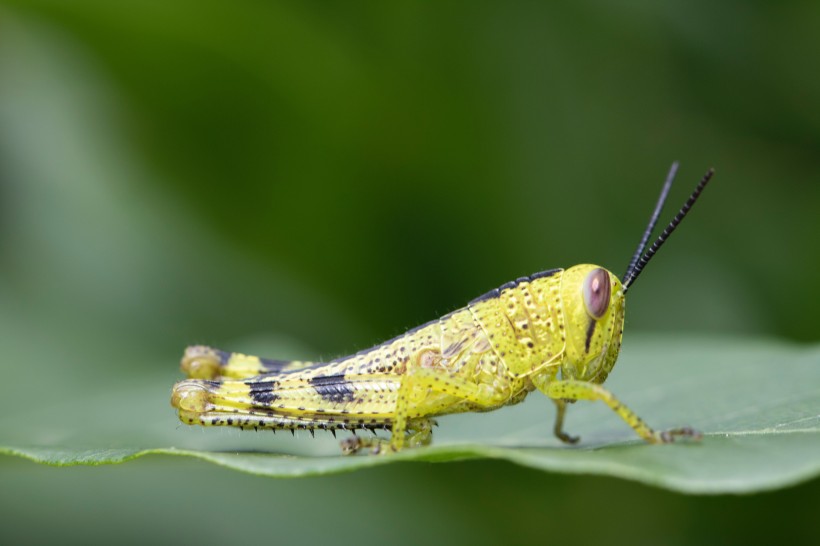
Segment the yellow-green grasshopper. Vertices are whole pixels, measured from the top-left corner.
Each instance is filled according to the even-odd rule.
[[[624,319],[625,293],[695,203],[714,172],[708,171],[675,217],[648,250],[644,252],[678,168],[675,162],[670,170],[649,223],[622,280],[597,265],[579,265],[566,269],[553,269],[517,279],[474,299],[466,306],[369,349],[325,363],[272,360],[200,346],[188,347],[180,365],[189,378],[179,382],[173,387],[172,402],[182,423],[278,429],[335,430],[383,429],[392,431],[391,438],[353,436],[342,441],[342,451],[349,454],[366,447],[384,453],[431,443],[433,417],[460,412],[487,411],[520,402],[535,389],[552,399],[558,408],[553,432],[562,442],[573,443],[578,440],[562,430],[566,404],[580,400],[601,400],[624,419],[641,438],[651,443],[670,443],[677,437],[700,438],[700,433],[688,427],[657,432],[601,385],[614,367],[620,349]]]

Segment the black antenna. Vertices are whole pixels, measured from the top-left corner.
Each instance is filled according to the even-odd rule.
[[[623,279],[624,293],[633,284],[647,264],[681,222],[688,213],[714,174],[714,169],[710,168],[701,180],[687,200],[673,219],[656,240],[645,254],[632,266],[628,270]],[[664,192],[662,190],[661,199],[659,205],[656,209],[657,214],[664,203],[665,193],[668,189],[665,184]],[[672,170],[676,169],[675,163]],[[648,237],[645,233],[644,238]],[[652,219],[655,220],[655,214]]]
[[[668,173],[649,223],[622,279],[626,279],[630,277],[638,261],[643,255],[646,245],[656,225],[668,194],[676,176],[679,164],[676,160],[672,164]]]

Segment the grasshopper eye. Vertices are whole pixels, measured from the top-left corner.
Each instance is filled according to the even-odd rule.
[[[583,296],[586,309],[590,316],[596,319],[600,319],[606,312],[608,308],[610,299],[611,291],[608,272],[602,268],[598,268],[589,273],[583,283]]]

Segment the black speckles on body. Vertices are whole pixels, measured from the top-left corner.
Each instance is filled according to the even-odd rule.
[[[318,419],[308,416],[288,416],[278,415],[262,417],[258,416],[248,416],[242,419],[224,419],[222,414],[215,415],[211,414],[206,414],[197,419],[190,418],[186,420],[191,424],[197,423],[206,426],[217,426],[224,425],[235,426],[242,430],[252,429],[256,431],[260,429],[277,430],[289,430],[293,433],[297,430],[305,430],[313,434],[313,430],[323,430],[331,432],[335,437],[338,430],[351,432],[355,434],[355,430],[367,430],[374,433],[378,429],[390,431],[393,423],[392,419],[346,419],[342,422],[332,419]]]
[[[356,390],[353,384],[342,375],[333,375],[331,376],[319,376],[311,378],[308,381],[323,399],[337,404],[355,401]]]

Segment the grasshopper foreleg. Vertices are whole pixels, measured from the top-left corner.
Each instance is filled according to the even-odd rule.
[[[609,391],[597,384],[578,380],[565,379],[552,381],[545,386],[545,393],[558,404],[558,416],[555,429],[556,435],[563,441],[567,441],[572,438],[562,431],[564,407],[566,401],[585,400],[599,400],[604,402],[624,420],[641,438],[650,443],[670,443],[679,437],[685,438],[700,439],[701,433],[689,427],[684,427],[660,431],[655,431],[644,422],[636,413],[621,402]]]

